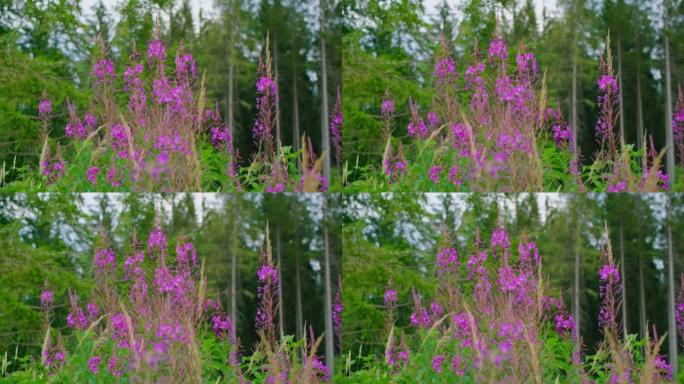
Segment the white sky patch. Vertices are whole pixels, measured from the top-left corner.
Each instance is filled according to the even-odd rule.
[[[215,8],[213,0],[189,0],[191,6],[196,28],[198,25],[200,10],[202,10],[203,17],[216,16]],[[546,9],[548,14],[553,15],[558,9],[557,0],[533,0],[538,20],[542,19],[543,10]],[[81,0],[81,4],[84,15],[89,16],[93,15],[92,9],[100,0]],[[428,15],[434,15],[438,4],[443,0],[424,0],[425,9]],[[115,6],[122,2],[122,0],[103,0],[104,4],[109,11],[109,15],[113,15]],[[456,11],[463,1],[461,0],[448,0],[453,10]],[[176,5],[181,4],[182,0],[177,0]]]

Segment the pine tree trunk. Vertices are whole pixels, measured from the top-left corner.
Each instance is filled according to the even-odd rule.
[[[624,91],[623,84],[622,61],[622,48],[621,37],[622,36],[618,35],[617,46],[618,44],[618,64],[619,98],[619,114],[620,144],[620,148],[624,148],[625,138],[624,113],[624,101],[623,97]]]
[[[280,116],[279,103],[276,103],[276,148],[280,148],[282,144],[281,139],[281,121]],[[278,67],[278,54],[277,41],[274,36],[273,41],[273,46],[274,68],[274,76],[277,84],[279,75]]]
[[[673,373],[673,377],[677,377],[677,336],[675,316],[675,289],[674,266],[672,231],[671,220],[672,220],[671,207],[671,201],[668,195],[667,208],[667,234],[668,256],[668,318],[669,362],[672,367]]]
[[[235,139],[234,114],[234,81],[235,63],[234,65],[235,57],[235,20],[231,18],[229,30],[230,32],[229,48],[228,73],[229,71],[228,87],[227,108],[228,118],[227,120],[230,133],[233,140]],[[233,17],[237,17],[237,13],[235,7],[235,0],[231,0],[231,8],[233,11]]]
[[[230,294],[231,310],[230,314],[232,319],[234,336],[238,326],[237,309],[237,267],[238,261],[237,248],[237,231],[238,209],[237,194],[233,194],[233,205],[232,209],[233,213],[232,222],[232,242],[231,246],[232,250],[231,269],[231,283]]]
[[[572,83],[571,108],[572,141],[575,158],[574,160],[577,161],[578,151],[578,118],[577,101],[578,97],[577,93],[578,81],[578,66],[577,37],[577,31],[578,26],[575,21],[573,24],[573,42],[572,65]],[[574,19],[577,20],[577,5],[576,7],[577,0],[575,0],[573,10],[574,8]]]
[[[321,112],[321,138],[322,142],[321,149],[324,157],[323,172],[323,176],[328,180],[330,180],[330,142],[328,125],[329,123],[328,100],[327,69],[325,33],[325,15],[324,0],[320,0],[319,4],[320,41],[321,67],[321,95],[322,99]]]
[[[641,88],[641,76],[639,66],[637,68],[637,101],[637,136],[638,134],[637,143],[637,149],[642,149],[644,146],[644,133],[643,110]]]
[[[325,328],[325,348],[326,364],[330,371],[330,376],[334,377],[334,335],[332,319],[332,297],[331,274],[331,261],[329,235],[327,225],[327,196],[324,196],[323,218],[324,248],[324,278],[325,298],[324,296]]]
[[[281,276],[278,280],[278,308],[279,326],[280,336],[282,340],[285,334],[284,331],[284,310],[282,290],[282,285],[283,273],[282,275],[281,242],[280,223],[278,219],[276,222],[276,254],[278,266],[278,276]]]
[[[637,84],[637,122],[637,150],[644,148],[644,136],[643,113],[641,86],[641,77],[640,62],[641,56],[640,33],[641,24],[640,17],[641,8],[637,0],[637,29],[636,42],[637,58],[636,56],[637,64],[636,78]]]
[[[644,270],[643,259],[640,254],[639,261],[639,304],[640,326],[640,336],[643,340],[648,335],[646,315],[645,295],[644,278]]]
[[[628,334],[628,327],[627,306],[626,283],[625,265],[624,242],[624,229],[623,220],[621,220],[620,225],[620,266],[622,279],[621,280],[622,285],[621,292],[621,299],[622,318],[623,337],[626,337]]]
[[[301,292],[301,287],[300,264],[300,258],[299,253],[297,253],[296,260],[295,282],[296,286],[296,329],[296,339],[301,340],[304,334],[303,323],[302,299]]]
[[[674,157],[675,153],[672,126],[672,91],[671,78],[670,57],[668,31],[668,2],[664,1],[665,12],[664,13],[664,41],[665,63],[665,84],[666,106],[666,143],[667,147],[666,158],[666,169],[670,185],[676,185],[674,170]]]
[[[579,210],[579,197],[575,196],[576,201],[575,212],[575,224],[574,265],[573,301],[573,317],[576,325],[577,339],[581,340],[581,319],[580,296],[580,274],[581,270],[580,245],[580,233]]]
[[[300,149],[300,124],[299,115],[298,94],[297,79],[296,70],[293,64],[292,72],[292,76],[293,108],[293,147],[296,152]]]

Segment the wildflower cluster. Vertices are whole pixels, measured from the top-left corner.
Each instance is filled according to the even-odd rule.
[[[456,249],[446,246],[438,250],[435,257],[438,285],[428,307],[427,296],[413,290],[409,299],[413,304],[408,329],[402,330],[396,324],[405,320],[395,316],[395,309],[400,298],[389,281],[383,297],[389,334],[384,359],[388,371],[400,381],[404,374],[414,378],[422,377],[417,372],[430,371],[429,376],[442,381],[473,382],[498,382],[502,381],[543,383],[561,377],[573,382],[590,382],[597,371],[585,371],[581,356],[581,341],[578,337],[573,316],[566,310],[562,300],[550,295],[551,288],[542,278],[542,260],[535,242],[511,239],[503,226],[494,230],[488,247],[484,249],[478,241],[470,257],[460,258]],[[655,368],[642,370],[630,354],[626,345],[612,348],[625,356],[615,355],[605,363],[600,377],[626,377],[630,381],[651,373],[650,382],[665,382],[671,374],[671,369],[657,351],[657,343],[648,342],[646,358]],[[605,253],[605,263],[600,272],[601,294],[607,310],[602,310],[601,321],[608,327],[615,327],[615,313],[610,309],[620,281],[620,274],[612,261],[609,248]],[[549,339],[556,339],[554,345],[564,345],[563,351],[573,351],[571,363],[562,367],[546,361],[544,353]],[[500,47],[495,50],[494,60],[499,60],[505,52]],[[517,253],[512,247],[517,242]]]
[[[92,67],[94,96],[87,111],[79,113],[73,103],[67,101],[68,121],[62,130],[72,150],[67,153],[88,154],[85,167],[81,158],[64,159],[59,145],[48,140],[48,127],[53,105],[45,93],[38,103],[38,114],[43,124],[44,147],[39,164],[45,186],[60,182],[71,183],[83,180],[86,186],[96,190],[125,189],[174,191],[203,189],[203,185],[216,189],[241,190],[245,188],[275,192],[302,188],[297,178],[288,179],[287,169],[293,167],[295,158],[273,136],[279,114],[279,92],[277,80],[272,72],[269,56],[259,62],[256,105],[257,110],[252,133],[259,150],[246,177],[239,169],[239,154],[235,147],[233,127],[223,124],[219,108],[205,108],[204,78],[199,78],[194,56],[181,46],[177,49],[172,68],[168,64],[167,49],[161,40],[155,38],[147,47],[146,60],[141,60],[135,52],[119,76],[114,61],[101,54]],[[338,161],[342,156],[341,126],[342,122],[341,97],[339,93],[330,125],[332,142]],[[318,181],[306,183],[307,192],[328,188],[319,168],[300,169],[301,176]],[[214,151],[203,151],[204,144],[211,144]],[[118,100],[127,100],[126,105],[119,105]],[[315,173],[316,178],[306,174]]]
[[[384,125],[383,139],[386,144],[382,160],[382,168],[386,185],[404,185],[413,189],[417,180],[423,190],[515,191],[548,189],[548,185],[582,192],[587,184],[611,191],[655,191],[669,189],[668,180],[661,170],[660,155],[653,150],[645,151],[640,167],[630,160],[633,154],[614,129],[620,112],[618,80],[613,71],[610,50],[601,61],[601,72],[597,80],[599,114],[595,132],[603,149],[596,155],[594,171],[590,174],[582,174],[580,151],[573,136],[573,127],[565,121],[559,106],[547,106],[545,85],[535,55],[521,45],[513,55],[502,37],[496,37],[490,43],[486,57],[475,51],[471,63],[465,65],[461,75],[458,70],[459,63],[450,56],[451,51],[444,41],[435,60],[431,104],[424,113],[417,101],[408,98],[406,134],[411,140],[411,149],[405,151],[401,145],[407,141],[392,140],[396,107],[388,89],[380,102],[380,115]]]
[[[77,330],[93,330],[95,337],[111,340],[111,344],[96,343],[87,364],[88,369],[94,376],[139,378],[152,376],[160,380],[171,377],[180,369],[189,377],[200,377],[199,367],[194,360],[200,346],[196,338],[204,317],[202,305],[197,305],[204,300],[204,277],[198,273],[198,260],[192,243],[179,242],[174,263],[167,257],[166,238],[160,227],[156,228],[150,237],[148,251],[135,251],[120,263],[111,247],[96,250],[93,259],[93,269],[98,288],[87,304],[82,307],[76,294],[69,291],[70,310],[66,318],[67,327]],[[68,357],[61,342],[53,345],[48,333],[48,342],[43,348],[44,364],[51,369],[56,369],[55,364],[68,364]],[[41,295],[41,304],[46,312],[50,311],[54,298],[53,293],[46,289]],[[145,266],[146,257],[150,259],[154,258],[154,270],[149,272]],[[124,284],[116,285],[116,276],[121,274]]]

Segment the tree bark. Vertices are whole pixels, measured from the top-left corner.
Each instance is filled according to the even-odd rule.
[[[324,0],[320,0],[319,5],[320,41],[321,67],[321,95],[322,99],[321,112],[321,138],[322,142],[321,149],[324,157],[323,172],[323,176],[328,180],[330,180],[330,148],[329,127],[328,96],[327,73],[326,47],[325,38],[325,15]]]
[[[644,147],[644,136],[643,113],[641,86],[641,79],[640,62],[641,56],[640,33],[641,26],[640,15],[641,10],[638,0],[637,3],[637,10],[636,14],[637,20],[636,45],[637,53],[636,62],[637,69],[636,73],[637,89],[637,138],[637,149],[639,150]]]
[[[231,246],[232,250],[231,271],[231,293],[230,297],[231,305],[231,309],[230,314],[232,319],[234,336],[238,326],[237,309],[237,265],[238,261],[237,248],[237,238],[238,240],[237,231],[238,207],[237,194],[233,194],[233,205],[232,209],[233,213],[232,222],[232,242]]]
[[[664,0],[664,25],[663,29],[664,39],[665,65],[665,83],[666,105],[666,143],[667,147],[666,156],[666,170],[669,177],[669,181],[670,185],[675,185],[676,183],[674,171],[674,155],[675,153],[672,126],[672,93],[671,76],[670,57],[668,31],[668,2]]]
[[[301,287],[300,264],[300,257],[297,252],[296,261],[295,280],[296,288],[295,286],[296,292],[296,336],[297,340],[301,340],[304,336],[303,317],[302,304]]]
[[[227,122],[230,134],[233,139],[235,139],[234,114],[234,96],[235,50],[235,18],[238,17],[238,12],[236,8],[236,0],[230,0],[230,7],[232,15],[230,15],[229,36],[229,40],[228,44],[229,48],[228,67],[228,81],[227,110]]]
[[[279,330],[281,339],[283,339],[285,334],[284,331],[284,310],[282,290],[282,279],[283,275],[282,273],[281,244],[280,222],[278,219],[276,222],[276,254],[278,266],[278,274],[281,278],[278,279],[278,304]]]
[[[324,299],[325,323],[325,348],[326,364],[330,371],[330,376],[334,377],[334,335],[332,319],[332,297],[331,274],[331,260],[329,235],[327,225],[327,196],[323,196],[323,200],[323,222],[322,222],[324,238],[324,280],[325,295]]]
[[[577,93],[578,81],[578,59],[577,44],[578,46],[577,37],[577,0],[573,2],[574,23],[573,21],[573,42],[572,65],[572,83],[571,108],[572,141],[575,159],[577,162],[578,152],[578,118],[577,101],[578,97]]]
[[[618,35],[617,46],[618,44],[618,71],[619,93],[619,114],[620,144],[620,148],[623,148],[625,143],[625,137],[624,114],[624,104],[623,97],[624,91],[623,84],[622,61],[622,48],[621,37],[622,36]],[[624,274],[623,279],[624,281]]]
[[[671,206],[671,201],[669,195],[667,198],[667,233],[668,255],[668,320],[669,362],[672,367],[673,373],[673,377],[677,377],[677,336],[675,316],[675,290],[674,267],[673,245],[671,219],[672,221]]]
[[[299,115],[298,94],[297,78],[296,69],[293,63],[292,73],[293,103],[293,145],[294,151],[298,151],[300,148],[300,119]]]
[[[580,296],[580,274],[581,270],[580,245],[580,236],[579,207],[579,197],[575,195],[575,223],[574,266],[573,300],[573,316],[576,326],[577,340],[581,340],[581,319]]]
[[[648,334],[646,315],[645,295],[644,278],[644,271],[643,258],[640,253],[639,262],[639,304],[640,326],[640,337],[644,340]]]
[[[622,285],[621,290],[621,299],[622,319],[623,337],[626,337],[628,334],[628,327],[627,306],[626,283],[625,265],[624,242],[624,227],[622,218],[621,217],[620,228],[620,266],[622,279],[621,280]]]
[[[281,128],[280,109],[279,104],[281,103],[276,103],[276,147],[280,148],[282,144],[281,139]],[[274,76],[277,84],[278,81],[278,54],[277,41],[275,37],[273,37]],[[279,88],[278,91],[279,94]]]

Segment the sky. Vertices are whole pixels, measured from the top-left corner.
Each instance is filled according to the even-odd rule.
[[[194,16],[196,22],[199,18],[200,9],[202,9],[204,15],[211,15],[214,4],[213,0],[190,0]],[[556,9],[556,0],[533,0],[537,12],[538,20],[541,20],[542,11],[544,7],[551,10]],[[82,8],[87,15],[92,14],[91,8],[98,3],[98,0],[81,0]],[[423,0],[427,11],[429,14],[434,12],[436,5],[442,2],[442,0]],[[103,0],[103,2],[107,8],[111,10],[113,6],[120,2],[122,0]],[[449,0],[451,3],[456,4],[460,3],[460,0]],[[176,0],[179,4],[181,0]]]

